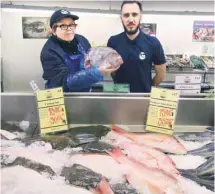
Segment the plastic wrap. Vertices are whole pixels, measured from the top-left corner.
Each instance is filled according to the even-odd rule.
[[[113,49],[109,47],[102,46],[98,46],[98,47],[91,48],[87,53],[86,55],[85,68],[92,66],[101,67],[99,66],[111,65],[112,68],[116,68],[120,66],[123,62],[122,58],[119,54],[118,52]]]
[[[103,81],[103,77],[101,73],[99,71],[97,67],[91,67],[85,70],[80,71],[75,74],[69,74],[66,79],[67,87],[68,87],[70,92],[74,91],[78,91],[80,90],[89,88],[92,84],[102,81]]]

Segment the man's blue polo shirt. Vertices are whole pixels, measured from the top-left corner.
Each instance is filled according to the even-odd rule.
[[[150,93],[152,84],[152,78],[151,74],[152,64],[159,65],[166,63],[165,56],[162,46],[159,40],[155,37],[150,36],[140,31],[138,35],[134,40],[130,40],[127,36],[125,32],[114,36],[111,36],[108,42],[107,46],[111,47],[119,53],[123,59],[123,63],[120,68],[113,77],[114,83],[122,83],[130,85],[130,92],[143,93]]]

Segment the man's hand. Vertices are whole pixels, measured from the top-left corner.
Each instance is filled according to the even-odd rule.
[[[163,65],[154,65],[155,69],[156,76],[153,78],[152,83],[153,86],[157,86],[165,79],[166,73],[166,65],[162,64]]]

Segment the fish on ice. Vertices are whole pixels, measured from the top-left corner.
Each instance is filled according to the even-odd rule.
[[[111,130],[112,129],[115,132],[124,136],[130,139],[139,144],[143,144],[147,146],[161,150],[163,152],[177,154],[186,154],[187,152],[186,148],[174,137],[169,135],[156,133],[149,133],[137,134],[129,132],[117,126],[112,126]]]
[[[176,136],[185,141],[201,142],[206,141],[214,141],[214,131],[213,131],[207,130],[209,131],[199,132],[191,132],[179,133],[175,133]]]
[[[185,174],[193,174],[200,178],[206,179],[209,180],[214,180],[214,157],[209,158],[206,162],[205,162],[199,166],[195,169],[186,169],[188,170],[179,169],[179,171],[183,172]]]
[[[92,170],[97,173],[102,175],[112,182],[117,183],[123,183],[126,181],[124,175],[124,171],[125,171],[116,160],[107,154],[91,154],[79,153],[77,154],[71,155],[69,162],[66,166],[71,166],[74,164],[78,164],[86,167]]]
[[[208,180],[204,178],[198,177],[194,170],[183,170],[181,169],[180,171],[181,175],[195,182],[201,186],[205,186],[208,189],[212,191],[214,191],[214,180]]]
[[[146,166],[144,166],[140,163],[133,159],[130,159],[123,154],[118,148],[116,148],[111,151],[107,151],[107,153],[111,155],[118,162],[127,169],[127,172],[125,172],[125,176],[128,182],[135,188],[140,191],[144,193],[146,187],[154,194],[162,194],[166,192],[167,190],[171,188],[174,192],[174,194],[182,194],[184,193],[181,189],[178,184],[178,181],[174,178],[166,174],[162,171],[158,169],[150,168]]]
[[[213,156],[214,156],[214,142],[210,142],[212,143],[209,143],[197,149],[188,151],[188,154],[192,155],[196,155],[206,157],[204,158],[209,158]]]
[[[7,159],[5,160],[1,160],[1,165],[4,167],[19,166],[23,166],[23,167],[31,169],[37,171],[39,173],[46,173],[50,176],[53,176],[57,174],[52,170],[52,168],[51,167],[38,162],[36,162],[32,160],[22,157],[17,157],[13,159],[15,160],[11,160],[9,161],[8,159],[10,156],[1,155],[1,159],[3,157]]]
[[[140,144],[125,142],[118,144],[118,147],[122,148],[124,151],[128,156],[128,157],[132,158],[145,165],[152,168],[156,168],[162,170],[166,173],[176,178],[180,175],[179,171],[176,168],[176,166],[172,159],[169,156],[158,150],[144,145],[145,144]]]
[[[1,192],[4,194],[60,194],[58,193],[67,194],[91,194],[93,193],[83,188],[77,187],[70,185],[66,184],[64,180],[59,177],[57,177],[54,179],[50,179],[44,176],[33,170],[19,166],[12,166],[14,167],[10,167],[1,169]]]

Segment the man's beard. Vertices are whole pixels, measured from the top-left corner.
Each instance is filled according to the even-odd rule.
[[[137,33],[140,27],[140,22],[137,27],[133,30],[128,30],[124,24],[123,23],[124,31],[127,33],[125,34],[132,35],[133,35]]]

